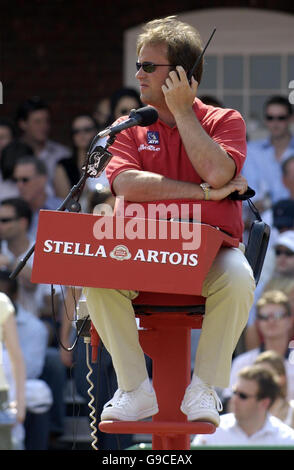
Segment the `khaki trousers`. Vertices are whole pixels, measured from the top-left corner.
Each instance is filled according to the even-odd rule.
[[[214,386],[224,388],[229,385],[232,355],[242,332],[246,325],[250,309],[252,305],[255,287],[255,283],[251,269],[243,253],[244,247],[241,243],[239,248],[221,248],[213,263],[203,284],[202,296],[206,297],[206,305],[204,318],[195,361],[195,374],[208,384]],[[139,343],[137,325],[131,300],[135,298],[138,293],[134,291],[119,290],[99,288],[84,288],[87,305],[91,319],[106,348],[112,357],[113,365],[116,372],[119,387],[126,391],[134,390],[143,382],[148,375],[143,351]]]

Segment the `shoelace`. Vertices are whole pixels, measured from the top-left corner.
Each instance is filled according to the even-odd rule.
[[[209,391],[206,390],[202,392],[202,394],[200,403],[200,407],[204,407],[205,408],[213,406],[215,406],[218,412],[222,411],[223,407],[222,403],[214,389],[210,388]]]
[[[133,400],[132,399],[134,394],[134,392],[126,392],[120,389],[119,388],[114,396],[105,406],[122,406],[128,403]]]
[[[205,388],[203,387],[201,391],[199,391],[198,397],[197,397],[199,401],[199,407],[203,408],[207,408],[216,407],[217,411],[222,411],[223,407],[222,403],[220,399],[214,389],[210,387]],[[188,394],[187,401],[188,406],[192,404],[195,400],[195,392],[193,393],[190,387]]]

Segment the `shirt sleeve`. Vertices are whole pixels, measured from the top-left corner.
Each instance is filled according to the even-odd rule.
[[[115,143],[109,147],[109,151],[112,153],[113,157],[110,162],[106,168],[106,175],[109,181],[110,186],[113,193],[113,181],[118,175],[120,173],[127,170],[141,170],[142,168],[141,162],[138,150],[136,143],[137,141],[136,136],[133,131],[133,129],[128,129],[118,134]]]
[[[4,293],[0,293],[0,324],[2,327],[10,315],[14,314],[15,310],[13,305],[9,298]]]
[[[241,115],[238,111],[230,109],[223,109],[223,115],[218,119],[217,119],[211,129],[210,135],[213,140],[221,146],[234,161],[236,165],[236,176],[240,173],[245,162],[247,149],[246,132],[246,125]]]

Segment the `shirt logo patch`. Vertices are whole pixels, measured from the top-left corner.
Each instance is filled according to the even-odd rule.
[[[159,145],[159,132],[157,131],[147,131],[147,142],[148,144]]]

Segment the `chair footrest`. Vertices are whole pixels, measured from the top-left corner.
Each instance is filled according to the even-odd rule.
[[[152,421],[103,421],[99,423],[99,430],[106,433],[121,434],[151,434],[160,435],[195,434],[211,434],[215,432],[216,427],[212,423],[203,421],[187,422],[174,422],[164,421],[160,422]]]

